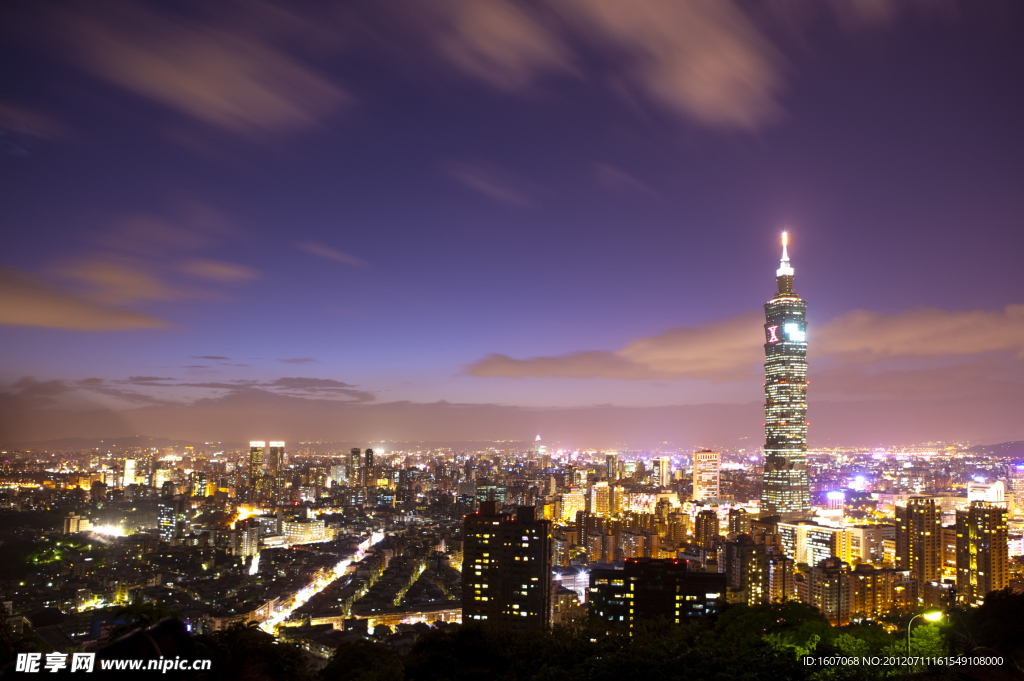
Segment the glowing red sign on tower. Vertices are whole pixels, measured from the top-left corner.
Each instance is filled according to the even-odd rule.
[[[768,335],[767,342],[770,343],[775,343],[780,341],[776,333],[778,326],[772,326],[766,327],[767,337]]]

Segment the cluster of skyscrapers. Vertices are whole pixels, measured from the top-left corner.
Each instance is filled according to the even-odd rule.
[[[776,292],[765,305],[765,443],[760,503],[752,514],[721,496],[721,454],[708,450],[694,451],[690,513],[682,512],[669,489],[673,482],[670,457],[655,458],[653,481],[667,493],[648,494],[650,507],[639,507],[618,453],[607,453],[597,478],[563,479],[553,513],[545,497],[538,497],[536,506],[502,514],[494,501],[505,501],[492,482],[477,485],[477,498],[489,500],[465,520],[464,619],[523,628],[547,626],[546,613],[559,611],[541,600],[558,596],[543,586],[550,565],[589,564],[589,584],[586,592],[590,616],[630,625],[644,616],[662,616],[679,623],[685,617],[716,612],[726,602],[763,603],[796,599],[817,606],[835,625],[879,617],[893,610],[963,603],[978,606],[988,593],[1008,585],[1007,510],[1001,498],[900,496],[895,506],[895,523],[873,521],[853,524],[844,519],[845,493],[829,492],[826,505],[813,508],[807,449],[807,303],[794,292],[787,237],[783,233],[783,253],[776,275]],[[942,524],[943,512],[955,513],[955,523]],[[632,474],[644,478],[643,462],[636,462]],[[562,521],[560,528],[545,518]]]

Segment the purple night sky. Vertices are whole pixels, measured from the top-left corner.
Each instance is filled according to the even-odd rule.
[[[4,2],[0,18],[0,443],[143,434],[200,440],[367,440],[532,438],[587,448],[761,444],[763,304],[774,292],[782,229],[790,230],[796,292],[809,302],[810,445],[1024,440],[1024,4],[1017,2],[565,0],[559,3],[463,0],[314,3],[36,3]]]

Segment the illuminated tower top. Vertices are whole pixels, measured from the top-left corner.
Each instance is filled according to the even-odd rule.
[[[782,232],[782,256],[779,267],[776,272],[778,285],[778,295],[787,295],[793,293],[793,285],[794,269],[791,267],[787,251],[788,241],[788,236],[787,232]]]

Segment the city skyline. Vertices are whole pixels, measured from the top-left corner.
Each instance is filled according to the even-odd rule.
[[[162,673],[184,680],[484,679],[731,678],[806,681],[1022,678],[1024,592],[1024,152],[1024,2],[952,0],[399,0],[0,2],[0,612],[0,675]]]

